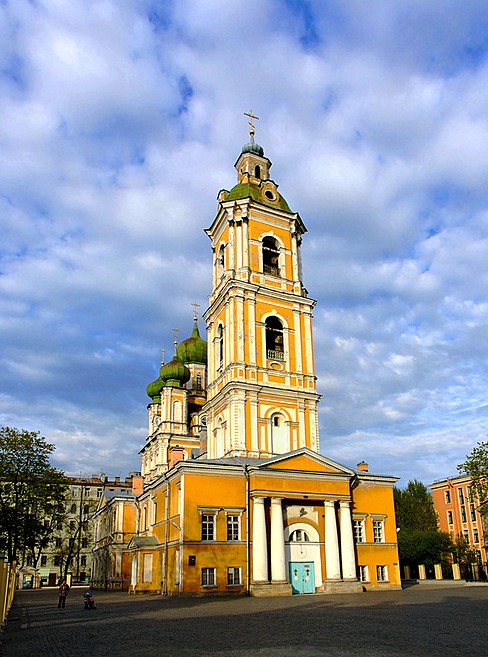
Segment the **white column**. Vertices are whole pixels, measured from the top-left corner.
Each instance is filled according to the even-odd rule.
[[[301,324],[300,313],[298,309],[293,309],[293,322],[294,334],[296,366],[296,371],[301,374],[302,371],[302,345]]]
[[[236,263],[234,267],[238,272],[242,268],[243,264],[243,255],[242,250],[243,252],[242,226],[242,222],[239,220],[236,224],[236,231],[237,242],[236,246],[237,254]]]
[[[238,293],[236,296],[237,324],[237,359],[239,363],[243,363],[245,359],[245,331],[244,302],[244,298],[242,293]]]
[[[293,232],[291,237],[292,237],[291,243],[292,247],[292,276],[294,282],[299,280],[299,272],[297,242],[297,237],[296,232]]]
[[[249,243],[248,222],[248,216],[242,216],[243,228],[243,266],[249,269]]]
[[[256,364],[256,301],[255,297],[248,298],[247,306],[248,308],[248,324],[247,326],[248,330],[249,352],[249,362],[252,366]]]
[[[341,580],[340,562],[338,536],[335,509],[334,500],[324,500],[325,514],[325,546],[326,576],[327,580]]]
[[[349,501],[340,501],[340,522],[341,544],[342,571],[344,580],[357,580],[356,567],[356,561],[354,547],[352,521]]]
[[[265,511],[264,505],[265,497],[253,497],[253,504],[252,555],[253,560],[252,567],[252,578],[253,582],[268,582],[267,538],[266,534]]]
[[[272,582],[286,582],[287,580],[285,557],[282,504],[282,498],[274,497],[271,500],[271,576]]]

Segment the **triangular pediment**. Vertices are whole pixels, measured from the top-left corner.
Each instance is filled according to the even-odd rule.
[[[269,458],[264,463],[254,466],[260,470],[289,470],[322,473],[327,473],[337,475],[341,475],[349,477],[354,476],[355,472],[351,469],[334,461],[328,457],[318,454],[307,448],[302,448],[290,452]]]

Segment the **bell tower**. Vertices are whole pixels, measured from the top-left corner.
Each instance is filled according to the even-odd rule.
[[[320,397],[316,390],[312,327],[312,312],[315,302],[308,297],[302,279],[301,256],[301,239],[306,229],[299,215],[291,211],[270,175],[271,163],[255,140],[254,114],[250,111],[250,136],[235,164],[238,182],[230,191],[220,190],[218,197],[218,212],[211,226],[205,231],[211,240],[213,256],[213,283],[207,311],[204,315],[208,329],[207,401],[205,407],[209,458],[243,455],[261,457],[288,452],[301,447],[319,451],[318,424],[318,404]]]

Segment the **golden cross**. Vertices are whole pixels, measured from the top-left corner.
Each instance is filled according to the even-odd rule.
[[[163,347],[161,350],[161,365],[165,364],[164,363],[165,350]]]
[[[198,314],[197,316],[198,309],[200,306],[200,304],[196,302],[192,302],[191,305],[193,306],[194,310],[194,320],[196,321],[198,318]]]
[[[177,328],[173,328],[174,338],[174,342],[175,350],[178,343],[178,338],[179,330],[181,329]]]
[[[250,135],[254,135],[255,133],[255,126],[253,123],[253,119],[258,120],[259,120],[259,117],[255,116],[253,113],[252,109],[250,109],[249,113],[244,113],[244,115],[248,116],[250,119],[249,123],[250,129]]]

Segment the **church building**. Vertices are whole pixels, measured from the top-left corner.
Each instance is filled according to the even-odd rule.
[[[196,313],[191,337],[175,345],[174,357],[161,367],[159,377],[148,386],[148,437],[141,451],[142,493],[135,498],[137,521],[136,533],[129,543],[130,591],[171,595],[225,593],[264,595],[347,592],[401,588],[393,497],[395,477],[371,474],[365,462],[351,469],[320,454],[316,381],[312,324],[314,303],[302,282],[301,243],[307,229],[298,213],[292,211],[270,176],[271,163],[255,140],[252,112],[250,138],[236,161],[237,183],[232,189],[219,191],[217,215],[207,230],[213,259],[213,279],[208,308],[204,314],[207,341],[201,336]]]

